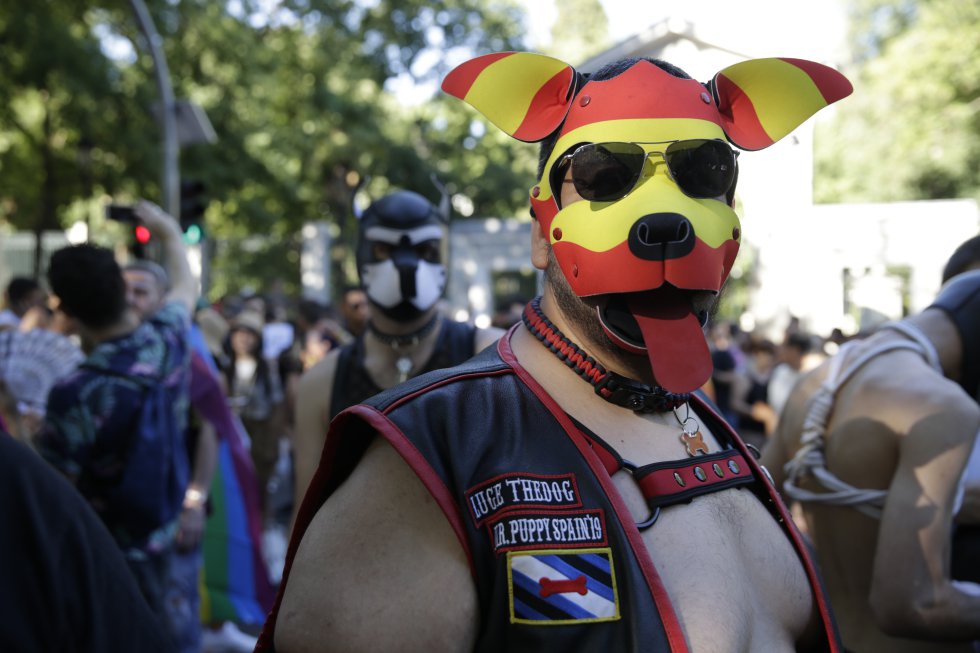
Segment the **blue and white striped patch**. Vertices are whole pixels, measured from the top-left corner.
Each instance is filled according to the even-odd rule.
[[[564,550],[508,551],[507,556],[511,622],[538,625],[555,625],[619,620],[620,616],[617,590],[610,548]]]

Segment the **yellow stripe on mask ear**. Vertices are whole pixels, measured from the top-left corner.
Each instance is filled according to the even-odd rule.
[[[568,66],[559,60],[530,53],[515,53],[491,64],[478,77],[469,89],[464,100],[479,111],[504,132],[511,135],[520,127],[536,94],[544,84]]]
[[[809,116],[827,106],[825,99],[809,75],[797,66],[777,58],[753,60],[752,66],[734,66],[723,71],[723,75],[744,91],[751,101],[763,128],[774,142],[787,135]],[[757,84],[756,80],[760,78],[770,78],[768,84]]]

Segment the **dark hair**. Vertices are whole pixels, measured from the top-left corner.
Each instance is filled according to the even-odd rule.
[[[258,384],[262,384],[267,392],[271,391],[271,380],[272,370],[263,353],[264,347],[264,340],[261,332],[256,332],[252,327],[232,323],[222,342],[222,353],[220,357],[219,366],[223,371],[229,388],[234,387],[236,368],[237,355],[231,344],[232,335],[237,331],[247,331],[257,336],[250,352],[257,362],[255,376]]]
[[[146,273],[153,277],[154,281],[159,288],[165,291],[169,288],[169,277],[165,269],[159,263],[145,259],[137,259],[124,266],[123,271],[136,271]]]
[[[52,291],[59,299],[59,307],[68,315],[77,319],[88,328],[100,329],[111,325],[120,319],[126,309],[126,288],[121,269],[110,250],[89,244],[80,244],[60,249],[52,255],[47,275]]]
[[[663,60],[652,58],[625,58],[607,64],[592,74],[582,75],[583,80],[576,92],[580,91],[585,81],[602,81],[614,78],[625,72],[638,62],[644,60],[653,64],[672,75],[682,79],[693,79],[685,71]],[[541,141],[538,166],[538,178],[541,179],[544,172],[544,168],[555,146],[561,129],[561,124],[548,137]]]
[[[750,341],[747,350],[748,353],[767,353],[775,356],[777,349],[775,343],[767,338],[758,338]]]
[[[961,273],[974,266],[980,266],[980,234],[967,240],[958,246],[947,262],[942,273],[942,284],[944,284],[951,278]]]
[[[310,325],[315,324],[318,320],[329,312],[329,306],[320,301],[310,298],[302,298],[297,302],[296,309],[297,315],[306,323]]]
[[[12,305],[18,304],[29,298],[30,294],[40,289],[39,283],[32,278],[26,277],[13,277],[8,284],[6,291],[8,301]]]
[[[797,349],[802,354],[808,353],[812,347],[812,341],[810,336],[802,333],[790,333],[785,338],[784,345]]]

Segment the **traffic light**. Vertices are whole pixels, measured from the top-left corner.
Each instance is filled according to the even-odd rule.
[[[205,184],[198,180],[188,180],[181,183],[180,202],[180,225],[184,235],[184,239],[187,244],[198,244],[205,238],[204,223],[204,214],[207,206],[206,189]]]
[[[141,245],[147,245],[151,239],[151,234],[148,228],[141,224],[139,224],[134,227],[134,238],[135,242]]]
[[[133,237],[130,249],[134,257],[139,259],[146,258],[146,248],[151,243],[152,235],[147,227],[139,223],[134,223],[132,227],[132,235]]]

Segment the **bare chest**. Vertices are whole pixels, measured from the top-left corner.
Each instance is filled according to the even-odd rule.
[[[795,651],[814,613],[812,594],[802,563],[786,533],[762,502],[748,488],[728,489],[699,496],[689,502],[663,508],[656,523],[640,533],[667,592],[693,652],[766,651]],[[686,458],[684,443],[677,427],[657,428],[657,437],[648,446],[627,434],[617,441],[625,456],[639,463]],[[612,477],[635,521],[642,522],[651,512],[634,478],[622,470]],[[706,428],[700,429],[707,449],[718,452],[720,445]],[[652,441],[648,433],[645,442]]]

